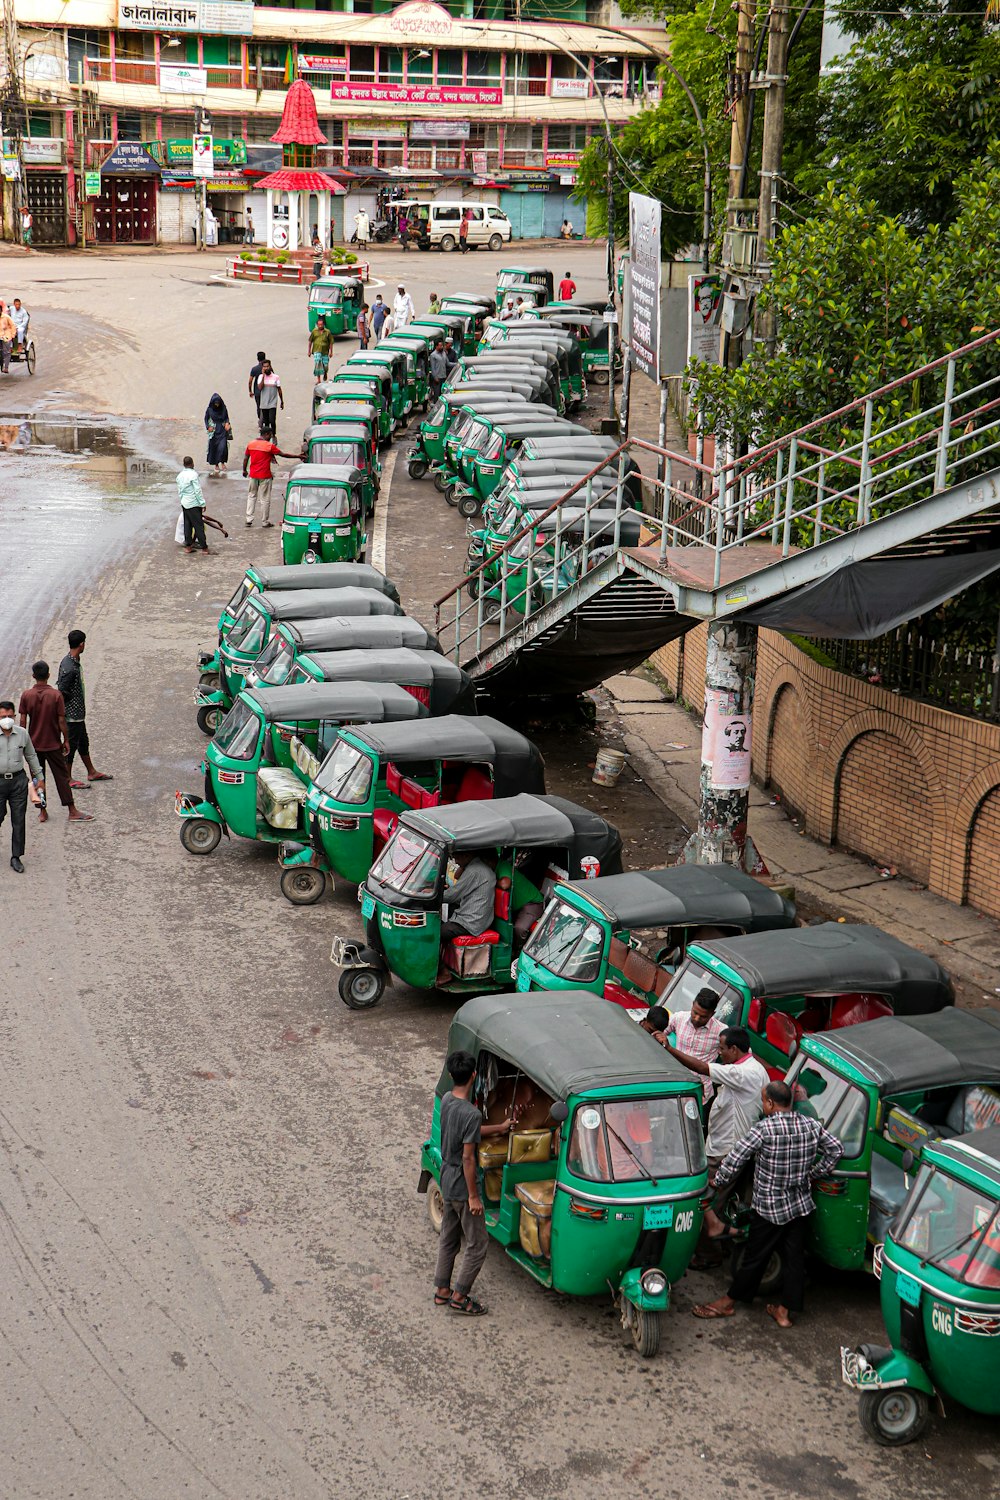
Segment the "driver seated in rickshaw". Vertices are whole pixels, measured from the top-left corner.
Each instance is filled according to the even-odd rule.
[[[446,887],[445,896],[446,919],[441,922],[442,943],[447,944],[457,938],[481,936],[489,930],[493,921],[497,878],[492,862],[496,863],[493,851],[465,850],[456,853],[452,859],[456,872],[454,881]]]

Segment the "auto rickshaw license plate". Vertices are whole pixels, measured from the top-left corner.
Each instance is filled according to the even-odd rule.
[[[366,895],[362,898],[361,909],[362,920],[366,920],[374,914],[375,908],[375,899],[369,895]]]
[[[896,1284],[897,1294],[902,1301],[913,1307],[919,1307],[922,1289],[920,1283],[914,1279],[902,1273],[897,1273]]]
[[[671,1228],[673,1222],[674,1212],[674,1205],[671,1201],[667,1203],[657,1203],[644,1205],[643,1228],[651,1230]]]

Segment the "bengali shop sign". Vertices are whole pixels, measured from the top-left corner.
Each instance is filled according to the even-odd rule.
[[[481,88],[461,86],[417,86],[382,83],[334,82],[331,86],[331,99],[336,101],[377,103],[382,102],[406,105],[472,105],[495,106],[502,103],[502,92],[500,88]]]
[[[628,268],[630,299],[630,323],[628,337],[635,369],[654,381],[659,381],[659,334],[661,257],[660,250],[661,228],[661,207],[658,201],[641,194],[629,192],[629,242],[630,258]]]

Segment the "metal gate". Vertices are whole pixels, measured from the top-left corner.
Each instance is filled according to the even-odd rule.
[[[500,206],[510,219],[513,239],[541,238],[543,229],[543,220],[544,194],[534,188],[524,192],[502,190],[500,197]]]
[[[93,200],[93,228],[95,242],[120,244],[153,242],[156,237],[156,180],[150,177],[124,177],[109,175],[102,178],[102,190],[100,196]]]
[[[67,208],[66,179],[64,173],[52,171],[43,172],[28,170],[25,175],[27,204],[32,216],[32,243],[36,245],[65,245],[67,241]]]
[[[586,212],[585,204],[571,201],[571,189],[561,188],[545,194],[543,231],[546,238],[559,238],[563,218],[568,219],[577,233],[583,233],[585,228]]]

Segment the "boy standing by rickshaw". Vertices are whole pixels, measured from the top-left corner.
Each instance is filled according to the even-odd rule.
[[[313,359],[314,384],[318,384],[326,379],[329,368],[329,361],[333,340],[332,334],[326,323],[325,315],[320,314],[309,336],[308,343],[308,351]]]

